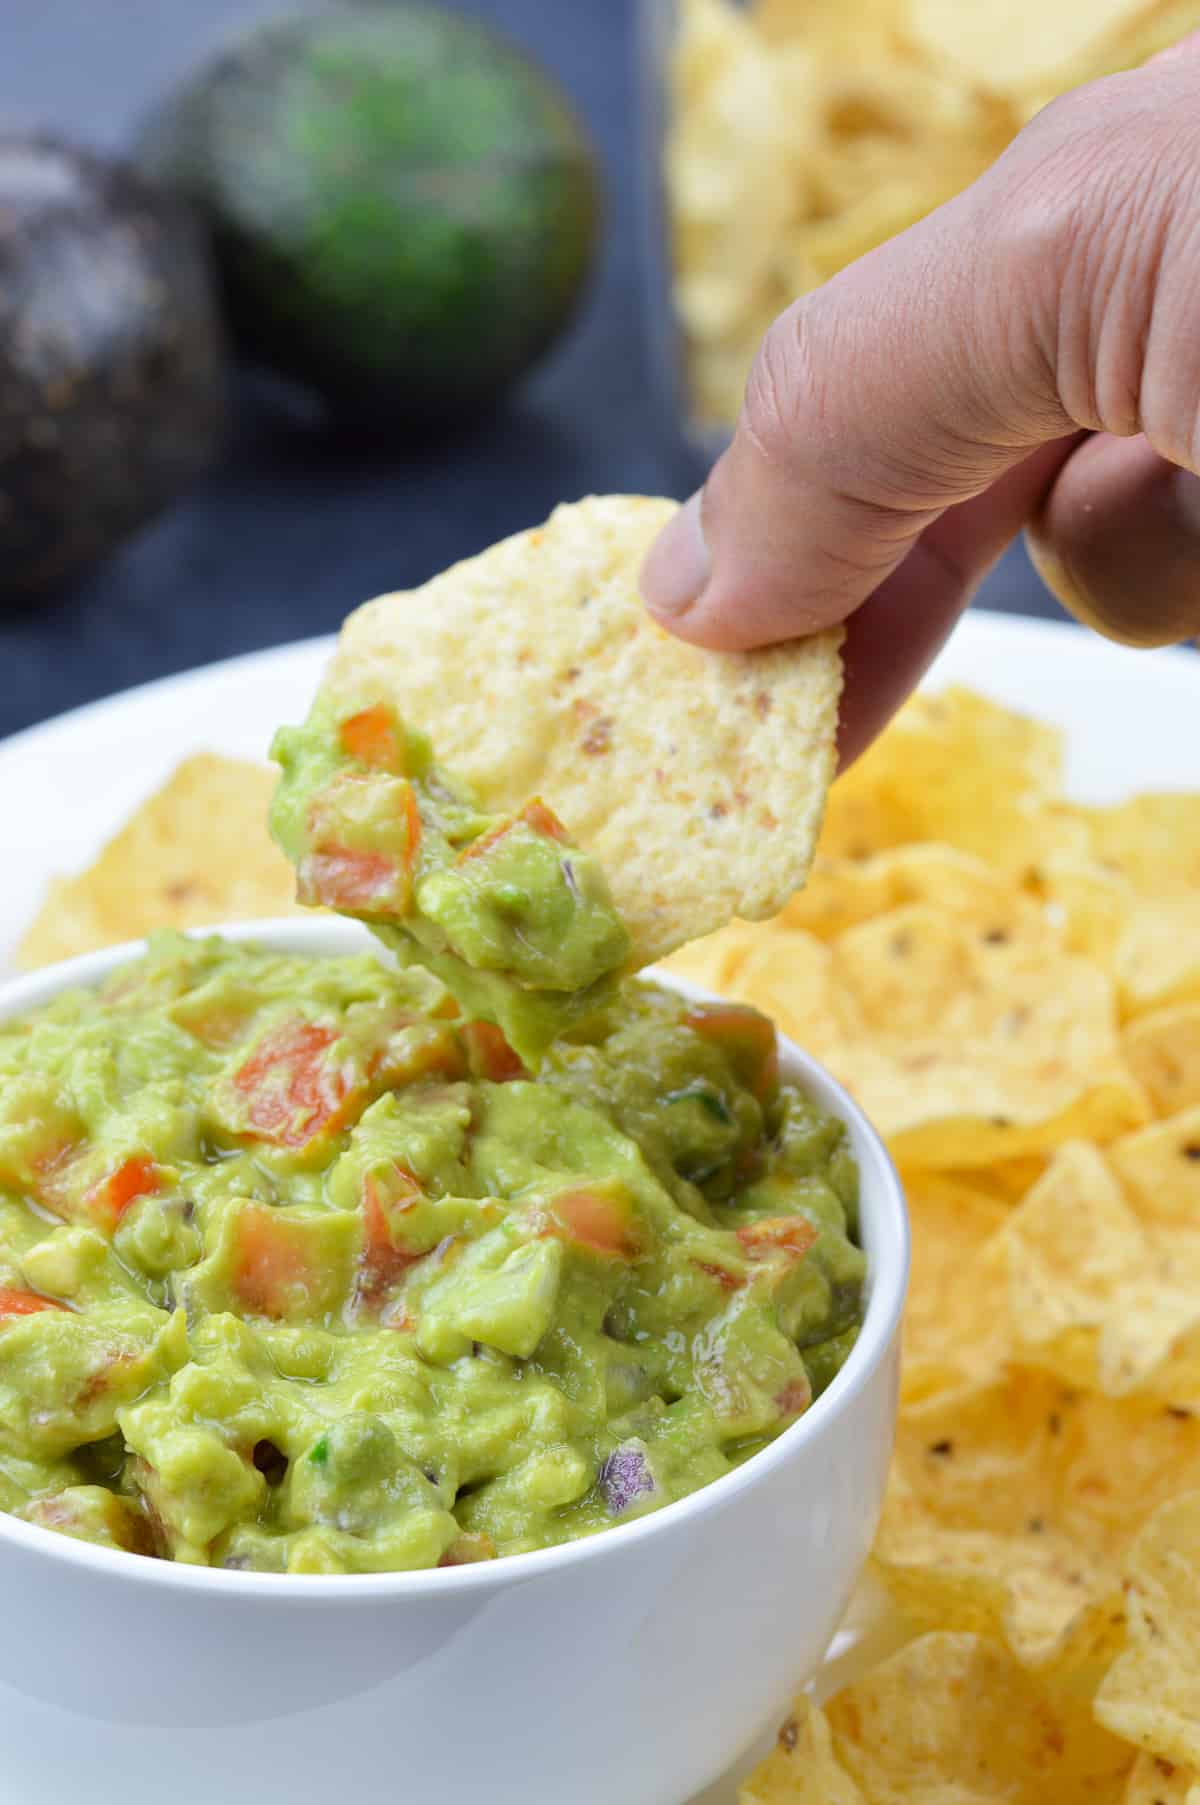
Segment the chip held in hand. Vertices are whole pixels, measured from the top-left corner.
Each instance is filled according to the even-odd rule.
[[[688,645],[658,627],[642,605],[637,578],[648,548],[677,507],[668,500],[612,494],[559,507],[544,525],[511,537],[411,591],[380,597],[349,617],[321,693],[341,713],[384,703],[432,737],[438,759],[466,783],[483,810],[503,813],[539,796],[564,824],[573,842],[599,859],[632,942],[632,967],[642,967],[737,916],[759,920],[775,914],[805,881],[833,774],[841,677],[840,632],[827,633],[762,651],[721,654]]]

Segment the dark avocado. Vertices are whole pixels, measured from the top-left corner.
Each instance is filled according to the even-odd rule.
[[[57,586],[104,555],[173,499],[210,462],[220,442],[225,414],[224,357],[212,276],[202,237],[175,199],[157,194],[133,171],[46,137],[0,136],[0,600],[28,599]]]
[[[182,87],[152,121],[142,142],[141,166],[191,200],[211,228],[236,343],[249,358],[312,387],[343,420],[390,428],[447,421],[477,413],[515,381],[563,331],[586,281],[598,237],[599,192],[594,156],[567,101],[548,77],[501,39],[471,20],[421,4],[374,4],[273,21],[247,35]]]

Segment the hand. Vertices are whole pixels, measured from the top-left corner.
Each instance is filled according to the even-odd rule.
[[[1072,92],[1042,111],[976,185],[789,308],[772,326],[758,354],[732,445],[648,555],[642,587],[656,617],[682,637],[718,649],[759,647],[846,622],[846,687],[839,744],[843,763],[857,755],[916,684],[982,578],[1022,527],[1044,580],[1081,620],[1132,646],[1177,642],[1200,628],[1200,34],[1142,68]]]

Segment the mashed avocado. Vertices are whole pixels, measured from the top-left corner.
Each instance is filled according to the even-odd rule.
[[[389,896],[401,932],[437,972],[385,969],[371,957],[309,959],[167,936],[93,992],[75,992],[0,1030],[0,1507],[88,1541],[199,1564],[287,1572],[358,1572],[452,1564],[556,1544],[660,1507],[728,1471],[798,1417],[846,1359],[862,1315],[863,1256],[856,1245],[856,1176],[843,1127],[777,1074],[770,1025],[743,1007],[696,1007],[649,985],[613,986],[624,945],[599,872],[536,820],[486,824],[439,776],[415,735],[374,754],[375,722],[360,742],[358,791],[315,816],[286,794],[278,816],[314,894],[377,922]],[[544,1023],[589,989],[588,1011],[547,1049],[535,1081],[511,1045],[545,1047]],[[403,826],[409,808],[375,812],[373,784],[409,784],[420,828]],[[465,971],[513,983],[512,999],[478,1007]],[[281,748],[292,773],[327,754],[290,737]]]
[[[522,1058],[534,1064],[557,1035],[613,998],[615,976],[630,959],[630,943],[597,860],[571,845],[564,825],[540,799],[534,798],[515,814],[501,817],[481,813],[464,785],[434,764],[428,738],[408,728],[383,703],[340,715],[322,697],[302,728],[281,729],[271,750],[284,772],[271,812],[272,831],[297,871],[298,900],[365,920],[402,963],[418,963],[439,974],[468,1014],[497,1024]]]

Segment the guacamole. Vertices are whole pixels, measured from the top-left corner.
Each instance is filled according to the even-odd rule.
[[[435,764],[426,735],[407,728],[387,705],[378,703],[346,714],[319,697],[304,727],[281,729],[271,750],[284,771],[271,811],[272,831],[297,871],[298,900],[365,920],[402,963],[420,963],[441,977],[468,1015],[497,1024],[520,1057],[534,1064],[560,1033],[614,997],[615,977],[630,960],[630,942],[596,858],[571,845],[566,828],[539,797],[506,817],[482,813],[463,784]]]
[[[536,1003],[596,985],[587,1013],[548,1046],[535,1079],[493,1019],[477,1020],[430,971],[386,968],[370,956],[307,959],[211,940],[157,939],[145,958],[0,1030],[0,1507],[87,1541],[200,1565],[290,1573],[361,1572],[451,1565],[556,1544],[650,1512],[729,1471],[799,1416],[845,1361],[862,1317],[864,1260],[856,1242],[856,1175],[843,1126],[777,1073],[771,1026],[741,1006],[694,1006],[647,983],[611,984],[623,951],[598,872],[540,824],[485,826],[438,776],[419,739],[403,736],[403,780],[367,746],[364,770],[413,787],[420,845],[349,807],[327,841],[306,840],[312,889],[372,919],[378,895],[419,894],[419,916],[396,915],[458,994],[464,947],[488,975],[528,979]],[[580,864],[545,905],[505,899],[569,858]],[[459,856],[486,838],[475,879]],[[292,767],[317,753],[284,743]]]

